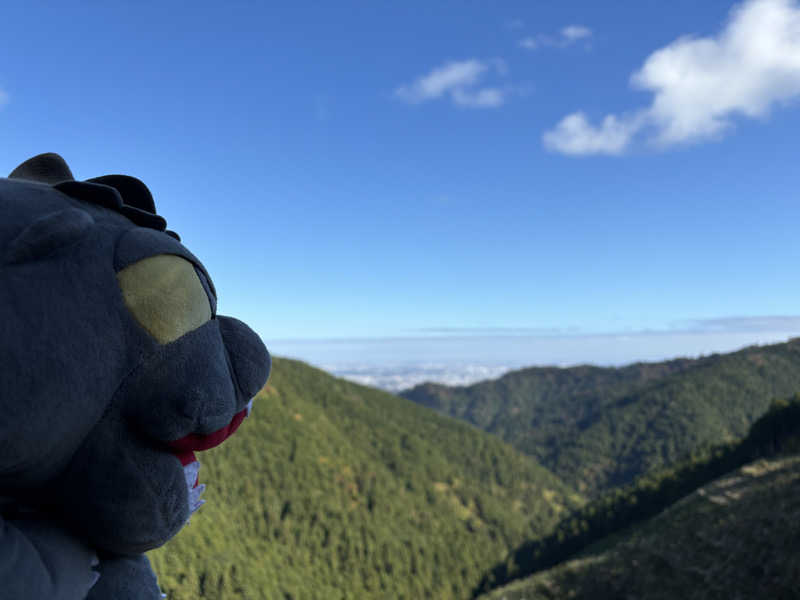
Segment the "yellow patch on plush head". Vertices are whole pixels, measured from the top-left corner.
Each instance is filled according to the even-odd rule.
[[[199,327],[210,320],[212,315],[210,301],[192,264],[180,256],[168,254],[159,254],[141,260],[126,267],[116,274],[126,305],[141,326],[161,344],[168,343]]]

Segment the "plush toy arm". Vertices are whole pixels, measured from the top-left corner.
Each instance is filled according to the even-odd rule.
[[[89,593],[85,600],[160,600],[164,597],[157,584],[157,578],[144,554],[135,556],[125,556],[103,557],[98,568],[101,576],[99,580]]]
[[[0,600],[83,600],[98,579],[99,574],[91,568],[98,563],[98,558],[91,548],[65,531],[55,522],[40,517],[5,520],[0,515]]]

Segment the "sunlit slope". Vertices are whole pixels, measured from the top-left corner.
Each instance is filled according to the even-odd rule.
[[[533,368],[512,372],[499,379],[459,388],[428,384],[403,392],[403,396],[441,413],[466,420],[508,442],[521,451],[536,458],[566,482],[592,498],[610,488],[630,483],[639,475],[669,465],[706,446],[743,437],[751,423],[766,411],[772,399],[789,396],[800,389],[800,339],[788,343],[750,347],[734,353],[656,363],[640,363],[621,368],[580,367],[568,368]]]
[[[621,598],[646,598],[650,600],[749,600],[753,599],[790,600],[800,597],[800,454],[755,461],[701,488],[653,518],[592,546],[572,560],[481,596],[480,600],[615,600]]]
[[[200,454],[200,481],[207,484],[206,503],[192,518],[192,522],[164,547],[148,553],[169,600],[208,598],[330,599],[343,598],[467,598],[485,571],[523,541],[541,535],[570,510],[582,504],[582,499],[536,462],[491,435],[391,394],[340,380],[300,362],[276,358],[268,386],[258,395],[252,414],[235,435],[219,447]]]

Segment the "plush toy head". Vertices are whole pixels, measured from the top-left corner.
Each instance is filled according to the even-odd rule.
[[[156,213],[151,193],[140,180],[120,174],[76,182],[61,156],[46,153],[28,160],[0,182],[0,491],[0,496],[21,499],[58,515],[68,527],[98,549],[121,554],[138,554],[162,545],[179,531],[198,504],[196,451],[217,445],[235,430],[249,412],[251,400],[267,381],[271,359],[259,336],[239,320],[216,314],[216,291],[205,268]]]

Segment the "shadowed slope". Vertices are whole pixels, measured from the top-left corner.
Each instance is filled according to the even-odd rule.
[[[645,598],[653,600],[749,600],[755,598],[790,600],[796,598],[800,585],[800,567],[796,559],[800,554],[800,454],[758,460],[706,485],[646,522],[594,544],[572,560],[481,596],[479,600],[609,600],[621,598]]]

